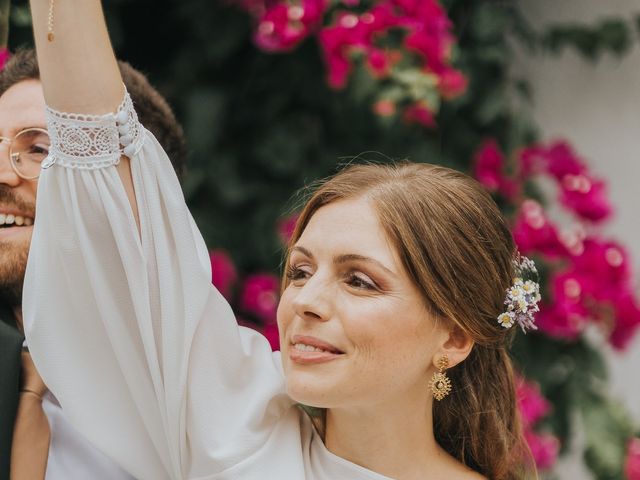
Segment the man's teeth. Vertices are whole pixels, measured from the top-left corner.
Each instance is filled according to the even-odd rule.
[[[300,343],[297,343],[293,345],[294,349],[299,350],[297,351],[312,352],[322,352],[333,353],[326,350],[313,346]]]
[[[8,214],[0,214],[0,225],[6,225],[27,226],[31,226],[34,222],[32,218],[18,215]]]

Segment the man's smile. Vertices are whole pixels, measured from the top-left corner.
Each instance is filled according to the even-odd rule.
[[[6,228],[26,226],[31,226],[34,222],[34,218],[30,216],[21,214],[5,213],[0,212],[0,228]]]
[[[0,207],[0,238],[7,238],[31,231],[34,221],[34,216],[8,207]]]

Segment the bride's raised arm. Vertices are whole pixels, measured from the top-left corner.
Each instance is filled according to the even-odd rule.
[[[38,59],[46,99],[49,106],[60,111],[68,111],[80,114],[103,114],[113,112],[122,100],[123,90],[121,77],[109,39],[100,0],[31,0],[31,5]]]
[[[264,338],[238,327],[229,306],[212,286],[207,251],[188,209],[168,158],[154,137],[139,124],[130,99],[124,91],[98,0],[55,0],[51,17],[50,0],[31,0],[38,57],[48,107],[47,120],[52,143],[50,154],[43,167],[38,190],[37,213],[24,290],[24,321],[28,344],[41,375],[73,424],[91,441],[138,479],[212,478],[251,457],[266,443],[282,413],[291,405],[284,395],[279,357],[273,357]]]

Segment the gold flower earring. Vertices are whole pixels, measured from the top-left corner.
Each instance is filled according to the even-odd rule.
[[[438,361],[439,372],[434,373],[429,385],[435,399],[440,401],[450,394],[452,388],[450,379],[447,376],[445,372],[449,365],[449,363],[447,355],[443,355]]]

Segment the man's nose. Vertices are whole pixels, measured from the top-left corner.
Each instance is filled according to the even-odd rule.
[[[4,184],[13,187],[18,186],[22,180],[13,169],[9,155],[9,146],[7,141],[0,141],[0,184]]]

